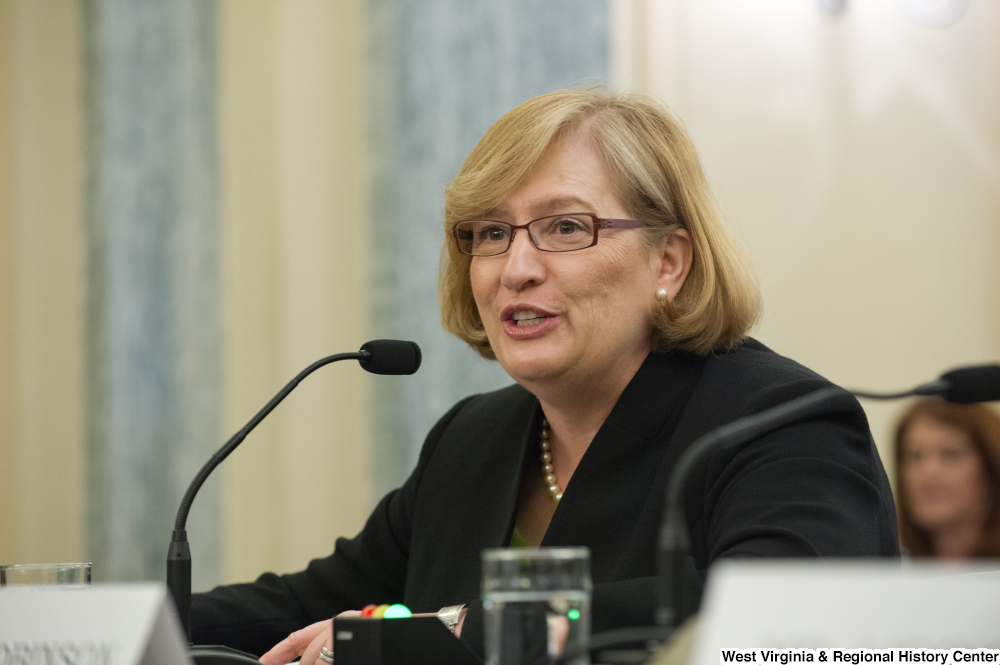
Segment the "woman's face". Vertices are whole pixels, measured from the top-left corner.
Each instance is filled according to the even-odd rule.
[[[903,439],[902,477],[906,496],[914,522],[919,527],[930,532],[948,527],[984,521],[987,508],[987,481],[982,459],[968,436],[963,430],[928,417],[917,417],[906,430]]]
[[[678,254],[678,243],[687,249],[687,266],[681,266],[679,280],[671,271],[669,252],[649,251],[642,242],[641,229],[601,230],[598,243],[590,248],[562,253],[542,252],[535,247],[524,229],[516,231],[510,249],[502,255],[472,258],[470,273],[472,290],[493,351],[508,374],[530,389],[541,382],[565,379],[599,384],[617,372],[628,373],[626,383],[649,353],[653,329],[652,318],[658,288],[665,288],[671,298],[680,289],[690,263],[690,245],[684,230],[663,245]],[[577,135],[553,143],[516,189],[486,217],[518,225],[552,214],[589,212],[604,218],[630,218],[614,194],[603,162],[588,141]]]

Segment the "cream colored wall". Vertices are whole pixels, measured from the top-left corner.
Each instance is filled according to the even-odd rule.
[[[80,226],[81,194],[80,55],[78,3],[61,0],[0,0],[0,562],[77,561],[82,555],[83,424],[82,415],[82,236]]]
[[[235,431],[289,379],[311,361],[330,353],[359,348],[367,328],[363,55],[363,2],[227,0],[220,7],[220,112],[223,201],[226,403],[226,430]],[[0,461],[0,562],[79,559],[82,555],[83,447],[82,392],[82,310],[80,38],[78,3],[61,0],[0,0]],[[368,514],[368,374],[346,363],[313,375],[232,457],[225,470],[225,579],[247,580],[266,570],[290,571],[331,550],[335,536],[354,534]]]
[[[16,285],[15,211],[14,202],[15,183],[14,142],[16,134],[14,130],[15,115],[13,94],[16,45],[13,39],[13,0],[0,0],[0,561],[13,561],[20,558],[17,530],[19,505],[16,472],[18,464],[18,425],[16,403],[17,386],[15,377],[16,343],[15,329]]]
[[[223,0],[220,5],[220,115],[224,270],[226,430],[235,432],[286,382],[312,361],[332,353],[357,350],[365,340],[367,325],[367,266],[364,55],[364,3],[359,0]],[[369,514],[369,452],[368,387],[372,377],[351,361],[322,369],[305,381],[233,455],[224,470],[224,581],[246,581],[265,571],[285,572],[302,569],[310,558],[330,554],[336,537],[357,532]]]
[[[842,15],[828,17],[815,2],[708,0],[615,0],[612,4],[613,66],[618,84],[652,93],[674,109],[690,129],[727,217],[746,242],[763,279],[766,314],[755,334],[768,345],[846,386],[883,390],[901,389],[930,379],[959,364],[996,361],[1000,354],[1000,205],[1000,106],[998,102],[1000,5],[986,0],[972,0],[967,14],[950,27],[930,28],[911,23],[892,0],[849,1]],[[864,404],[887,465],[890,432],[901,405]]]

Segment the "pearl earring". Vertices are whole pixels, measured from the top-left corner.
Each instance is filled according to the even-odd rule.
[[[666,290],[664,289],[659,289],[656,293],[656,295],[659,300],[663,300],[667,298],[668,294]]]

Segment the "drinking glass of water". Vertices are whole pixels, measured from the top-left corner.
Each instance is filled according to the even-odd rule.
[[[91,573],[92,563],[34,564],[6,565],[0,566],[0,587],[7,588],[26,588],[60,586],[64,588],[85,587],[91,584]]]
[[[590,555],[588,548],[508,548],[484,550],[482,554],[482,595],[485,613],[485,642],[487,665],[548,665],[559,662],[574,665],[586,665],[590,662],[586,646],[589,636],[591,588]]]

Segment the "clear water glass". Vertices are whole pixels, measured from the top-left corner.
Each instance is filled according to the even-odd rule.
[[[484,550],[482,554],[482,595],[485,613],[485,648],[487,665],[548,665],[554,663],[585,665],[589,663],[587,644],[590,632],[590,603],[591,597],[590,554],[588,548],[508,548]]]
[[[89,586],[91,582],[91,575],[92,563],[25,564],[0,566],[0,587],[7,589],[20,588],[25,589],[57,586],[65,588],[79,588]]]

